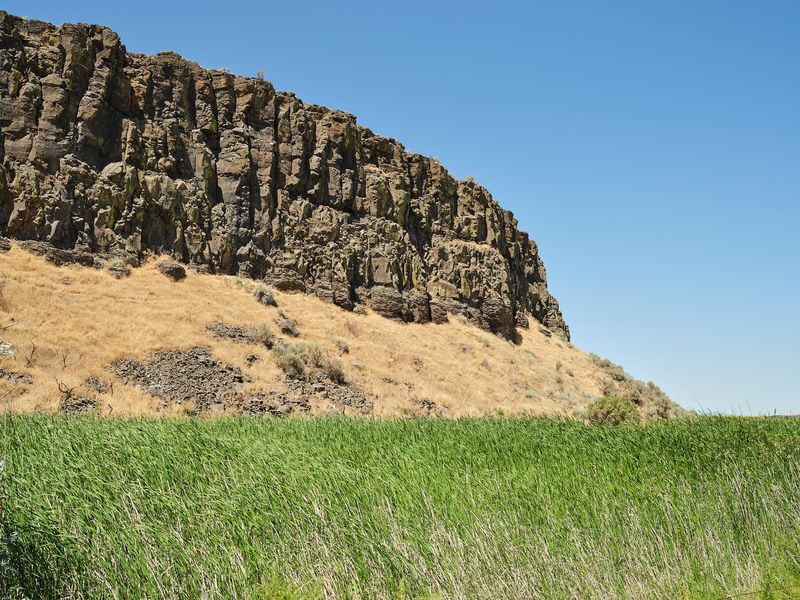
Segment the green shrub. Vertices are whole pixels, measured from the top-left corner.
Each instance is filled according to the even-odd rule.
[[[339,384],[346,384],[347,382],[342,365],[337,360],[329,358],[322,348],[317,343],[309,342],[310,343],[286,344],[275,344],[273,351],[277,365],[291,378],[313,380],[326,379]]]
[[[295,379],[305,379],[306,375],[306,365],[303,357],[301,344],[276,344],[273,348],[273,354],[277,365],[285,372],[288,377]]]
[[[639,421],[639,414],[633,402],[628,399],[618,396],[604,396],[592,402],[587,408],[587,414],[589,419],[593,422],[601,424],[618,425],[636,423]]]

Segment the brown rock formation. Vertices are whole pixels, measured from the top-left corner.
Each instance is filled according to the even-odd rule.
[[[348,309],[365,303],[384,315],[409,321],[440,321],[449,312],[460,313],[483,327],[508,335],[530,315],[566,338],[569,331],[546,285],[545,272],[534,242],[518,229],[513,214],[501,208],[481,185],[453,178],[437,161],[406,151],[401,144],[358,126],[353,115],[301,102],[292,93],[276,92],[270,82],[204,69],[170,52],[151,57],[128,53],[115,33],[101,26],[69,25],[57,26],[0,14],[0,235],[44,241],[61,248],[139,255],[145,251],[164,253],[215,272],[238,273],[272,282],[277,288],[306,290]]]

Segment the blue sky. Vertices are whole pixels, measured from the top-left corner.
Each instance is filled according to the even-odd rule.
[[[0,6],[11,13],[57,22],[104,23],[117,31],[130,51],[149,53],[171,49],[208,67],[223,67],[248,76],[262,69],[278,89],[293,91],[306,101],[346,110],[376,132],[399,139],[412,151],[438,157],[458,177],[472,175],[489,189],[539,244],[554,295],[559,299],[577,345],[623,364],[631,374],[657,382],[676,400],[688,408],[737,413],[800,412],[800,246],[800,3],[795,0],[742,1],[476,2],[467,1],[341,2],[192,1],[82,2],[6,0]]]

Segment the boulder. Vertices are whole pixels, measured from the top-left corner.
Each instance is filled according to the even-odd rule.
[[[159,272],[173,280],[178,281],[186,277],[186,273],[185,268],[179,264],[171,261],[157,262],[156,267]]]
[[[509,338],[513,335],[515,324],[514,316],[510,307],[501,300],[496,298],[484,300],[481,308],[483,315],[488,326],[491,331],[502,335]]]
[[[376,313],[387,318],[398,319],[402,319],[403,313],[405,308],[403,295],[397,289],[383,286],[377,286],[370,289],[370,308]]]

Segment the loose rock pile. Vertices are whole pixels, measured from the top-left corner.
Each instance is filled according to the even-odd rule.
[[[113,391],[113,387],[112,385],[93,376],[88,378],[84,383],[85,387],[97,393],[106,394]]]
[[[271,330],[264,325],[257,328],[249,326],[235,325],[219,322],[214,322],[206,325],[206,332],[213,337],[220,339],[226,339],[236,343],[258,345],[271,349],[276,342],[275,336]],[[251,364],[255,361],[247,360]]]
[[[415,401],[411,402],[420,413],[426,416],[443,415],[447,413],[446,409],[443,408],[433,401],[427,398],[413,400]]]
[[[342,384],[326,380],[319,380],[311,382],[292,379],[287,377],[286,384],[290,391],[300,398],[316,398],[320,404],[326,405],[331,412],[343,412],[345,407],[350,408],[361,414],[368,414],[372,412],[374,405],[373,401],[358,387],[348,384]]]
[[[1,368],[0,369],[0,379],[4,379],[16,385],[30,385],[33,383],[33,379],[30,374],[11,371]]]
[[[308,412],[313,404],[338,412],[350,409],[363,415],[373,411],[373,401],[359,388],[346,382],[338,369],[331,367],[319,348],[313,345],[298,345],[298,358],[303,364],[302,371],[288,371],[284,383],[287,391],[275,391],[241,394],[241,386],[250,379],[236,367],[213,359],[208,348],[194,347],[186,350],[172,349],[155,353],[143,363],[133,359],[121,359],[113,362],[111,368],[118,378],[126,383],[140,386],[150,394],[163,400],[165,407],[187,403],[193,405],[192,412],[196,414],[212,410],[237,412],[246,414],[282,416],[294,413]],[[247,328],[212,322],[207,329],[242,343],[254,342]],[[79,407],[70,407],[73,412]]]
[[[88,413],[94,411],[99,404],[97,399],[79,395],[70,395],[61,399],[59,407],[61,412],[67,415],[74,416]]]
[[[194,403],[194,412],[200,413],[215,408],[222,409],[237,395],[241,387],[248,379],[237,367],[213,359],[208,348],[200,347],[193,347],[186,350],[172,349],[157,352],[143,363],[132,359],[121,359],[113,362],[111,367],[119,379],[126,383],[140,386],[151,395],[162,399],[169,404]]]
[[[271,391],[271,392],[257,393],[247,397],[240,398],[233,404],[236,412],[257,416],[286,416],[296,413],[307,413],[311,408],[308,398],[303,396],[296,398],[287,393]]]
[[[79,264],[83,266],[99,268],[102,264],[100,258],[89,252],[76,249],[65,249],[56,247],[49,243],[33,240],[19,240],[18,245],[24,250],[43,257],[50,262],[56,265],[73,264]]]
[[[214,322],[206,325],[205,329],[211,336],[222,339],[226,339],[237,343],[248,344],[252,344],[256,343],[256,338],[257,332],[254,328],[229,324],[220,322]]]

